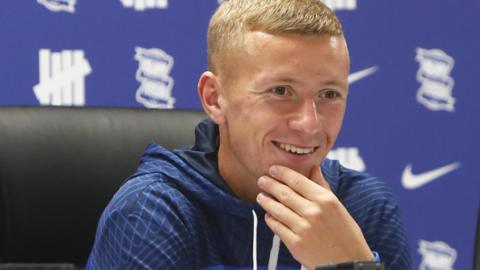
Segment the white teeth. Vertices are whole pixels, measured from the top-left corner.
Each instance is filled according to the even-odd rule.
[[[314,148],[302,148],[291,145],[289,144],[281,143],[279,144],[280,148],[281,148],[289,152],[297,154],[309,154],[313,152],[314,150]]]

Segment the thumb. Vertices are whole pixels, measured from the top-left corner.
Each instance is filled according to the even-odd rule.
[[[320,166],[313,166],[313,167],[310,172],[310,179],[324,188],[330,191],[332,191],[329,184],[325,179],[321,171],[321,170]]]

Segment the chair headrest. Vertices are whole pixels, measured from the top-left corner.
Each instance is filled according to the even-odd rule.
[[[148,110],[140,109],[34,107],[2,107],[0,113],[0,260],[12,262],[70,262],[83,265],[92,246],[97,223],[101,212],[120,185],[136,168],[140,156],[149,142],[153,141],[169,149],[194,143],[194,126],[207,116],[201,111]]]

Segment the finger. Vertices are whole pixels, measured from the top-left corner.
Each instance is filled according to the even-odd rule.
[[[257,201],[267,213],[286,226],[292,231],[296,231],[300,228],[297,227],[304,222],[300,216],[289,208],[267,195],[263,193],[259,193],[257,197]]]
[[[284,183],[303,197],[307,199],[312,201],[318,197],[319,193],[323,193],[327,191],[326,189],[315,182],[307,178],[301,174],[289,168],[279,165],[275,165],[270,168],[269,172],[272,177],[279,181]]]
[[[267,194],[285,206],[298,213],[304,208],[307,203],[310,203],[310,201],[304,198],[295,191],[288,186],[283,183],[272,178],[267,176],[261,176],[258,182],[258,187]]]
[[[296,241],[299,237],[299,236],[295,234],[295,233],[282,223],[276,219],[268,213],[266,213],[265,216],[265,221],[267,225],[272,231],[275,234],[279,236],[279,237],[286,246],[289,247],[291,243]]]
[[[321,167],[319,166],[313,166],[310,173],[310,179],[322,186],[324,188],[330,191],[332,191],[330,186],[329,184],[324,177],[321,171]]]

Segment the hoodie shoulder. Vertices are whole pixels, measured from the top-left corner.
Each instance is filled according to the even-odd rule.
[[[322,163],[322,171],[330,184],[333,191],[360,227],[371,249],[378,252],[387,269],[401,270],[412,269],[412,263],[410,253],[409,244],[404,227],[402,215],[398,204],[393,193],[385,182],[376,177],[364,172],[359,172],[342,166],[338,161],[325,159]]]
[[[198,207],[179,189],[175,185],[161,169],[146,162],[143,169],[138,171],[118,190],[104,211],[99,222],[94,245],[87,264],[87,269],[169,269],[177,267],[186,268],[194,268],[198,261],[194,252],[198,237],[192,224],[197,224]],[[173,248],[175,252],[170,252]]]

